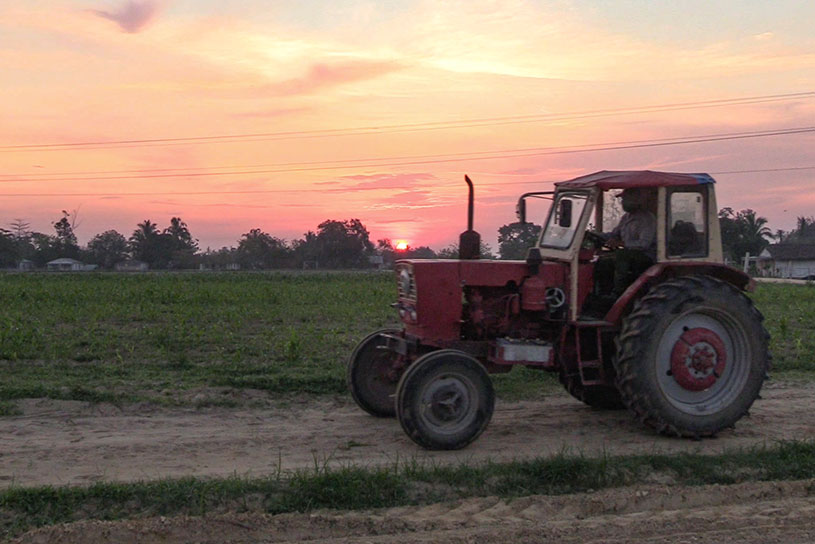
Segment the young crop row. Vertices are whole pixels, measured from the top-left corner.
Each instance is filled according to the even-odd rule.
[[[32,397],[103,401],[146,399],[184,404],[186,391],[217,388],[258,389],[277,394],[332,394],[345,392],[345,361],[358,340],[374,329],[398,323],[390,304],[397,294],[391,273],[313,272],[245,273],[159,273],[128,275],[99,273],[69,274],[0,274],[0,369],[5,377],[0,385],[0,402]],[[775,372],[797,371],[815,372],[815,287],[761,284],[754,296],[771,333]],[[497,380],[499,394],[516,398],[533,396],[553,387],[550,375],[519,369]],[[0,404],[0,413],[13,413],[13,407]]]

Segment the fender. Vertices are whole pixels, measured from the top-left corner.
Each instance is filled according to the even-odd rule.
[[[705,262],[686,261],[682,262],[661,262],[651,266],[633,283],[626,290],[616,302],[606,315],[604,320],[615,325],[619,325],[622,317],[627,313],[634,301],[647,292],[650,287],[654,285],[675,277],[687,275],[707,275],[729,283],[741,290],[752,292],[755,287],[755,281],[747,274],[739,270],[723,264]]]

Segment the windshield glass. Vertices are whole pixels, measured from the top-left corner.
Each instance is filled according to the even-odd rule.
[[[563,193],[555,199],[549,219],[541,239],[541,246],[561,249],[568,248],[571,244],[587,202],[588,195],[584,193]]]

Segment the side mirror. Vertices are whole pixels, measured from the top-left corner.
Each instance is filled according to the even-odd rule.
[[[565,198],[561,199],[559,204],[558,223],[559,227],[568,228],[572,225],[572,200]]]
[[[516,206],[516,216],[519,223],[524,224],[526,223],[526,202],[525,197],[522,196],[519,200]]]

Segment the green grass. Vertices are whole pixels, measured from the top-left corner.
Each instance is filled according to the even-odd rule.
[[[371,330],[399,324],[391,305],[397,293],[392,273],[326,272],[239,273],[73,274],[0,274],[0,371],[3,377],[0,387],[0,416],[15,412],[9,402],[32,397],[119,403],[139,400],[200,406],[233,406],[242,403],[241,399],[203,398],[195,393],[201,391],[256,389],[266,391],[271,399],[293,395],[346,395],[345,364],[355,344]],[[788,373],[798,378],[815,375],[815,286],[761,284],[753,296],[771,333],[776,378]],[[561,389],[554,375],[519,367],[508,374],[494,376],[499,397],[511,400],[537,398]]]
[[[22,411],[12,402],[4,401],[0,401],[0,416],[10,416],[21,415]]]
[[[796,374],[805,373],[815,373],[815,285],[809,283],[805,285],[760,284],[753,296],[756,305],[765,317],[765,325],[771,336],[770,350],[773,356],[773,365],[774,375],[796,370]]]
[[[564,453],[553,457],[506,463],[488,463],[479,465],[437,466],[411,462],[379,468],[348,467],[332,469],[317,464],[314,470],[260,479],[235,478],[204,480],[190,478],[124,484],[98,483],[88,487],[60,487],[10,488],[0,492],[0,537],[11,537],[36,527],[85,519],[111,520],[155,516],[196,515],[224,512],[303,512],[319,509],[356,509],[400,506],[479,496],[519,497],[534,494],[564,494],[661,481],[677,485],[731,484],[750,481],[798,480],[815,477],[815,442],[784,442],[773,446],[729,452],[713,456],[698,456],[689,454],[588,457]]]
[[[4,379],[0,385],[0,401],[36,396],[85,400],[104,400],[172,396],[179,391],[209,387],[257,388],[274,393],[303,392],[318,394],[344,393],[344,364],[357,341],[372,329],[395,323],[395,314],[388,304],[396,294],[391,274],[320,273],[160,274],[132,275],[100,274],[0,274],[0,366]]]

